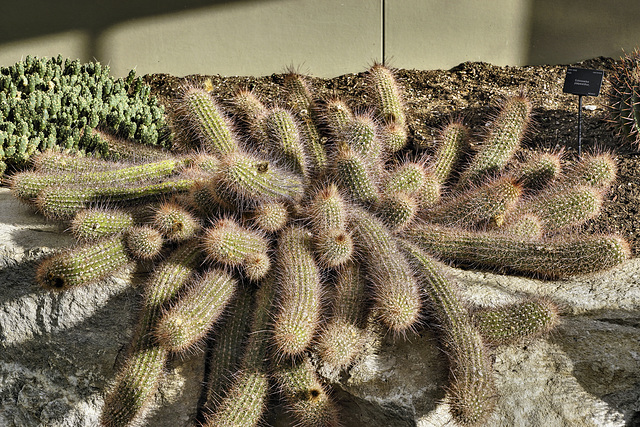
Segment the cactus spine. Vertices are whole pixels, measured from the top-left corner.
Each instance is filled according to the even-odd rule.
[[[611,83],[611,88],[609,94],[609,116],[611,124],[621,137],[633,144],[640,147],[640,51],[634,50],[633,52],[622,57],[619,64],[610,77]]]

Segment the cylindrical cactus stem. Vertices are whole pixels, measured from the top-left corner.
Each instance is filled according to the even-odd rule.
[[[545,187],[559,176],[561,171],[561,157],[559,153],[542,152],[530,155],[528,159],[516,166],[511,174],[515,182],[522,186],[525,189],[539,190]]]
[[[336,175],[341,187],[345,189],[355,201],[367,205],[374,204],[379,201],[380,196],[374,179],[374,175],[366,160],[351,148],[345,145],[338,146],[338,152],[335,161]]]
[[[331,311],[331,320],[323,327],[316,344],[315,349],[321,360],[335,370],[341,370],[350,366],[363,347],[366,332],[361,328],[364,317],[364,305],[366,297],[366,282],[359,265],[353,262],[348,262],[337,268],[337,278],[333,289]]]
[[[203,148],[215,155],[225,155],[233,152],[238,149],[238,144],[231,129],[231,125],[220,107],[206,90],[194,87],[185,87],[180,97],[178,103],[178,109],[181,117],[187,124],[187,125],[196,135]]]
[[[615,68],[610,77],[611,87],[609,94],[609,117],[612,125],[619,135],[631,143],[640,146],[640,66],[638,65],[640,61],[640,53],[637,49],[632,52],[624,55]]]
[[[591,187],[583,186],[563,188],[555,188],[541,194],[529,201],[523,203],[520,208],[516,210],[515,215],[519,213],[528,213],[535,214],[542,222],[544,231],[549,232],[554,232],[571,227],[575,227],[580,225],[599,214],[602,203],[602,196],[601,192]]]
[[[263,119],[263,126],[265,129],[271,153],[270,154],[281,161],[284,167],[289,170],[303,176],[307,176],[309,168],[300,132],[292,113],[282,108],[275,108],[267,112]]]
[[[242,266],[250,280],[257,280],[261,278],[269,271],[270,265],[268,253],[268,241],[262,234],[242,227],[232,219],[226,218],[217,221],[213,226],[206,229],[202,239],[202,246],[209,260],[230,267]]]
[[[415,198],[420,208],[426,208],[431,206],[438,202],[440,198],[440,190],[441,184],[433,173],[427,170],[427,167],[422,162],[406,162],[391,172],[383,187],[383,193],[387,195],[402,192]]]
[[[367,162],[373,173],[380,174],[382,167],[382,145],[376,133],[377,126],[374,120],[368,115],[358,114],[344,126],[343,130],[338,137],[338,141],[343,141]]]
[[[138,141],[133,140],[121,137],[105,130],[95,128],[90,130],[90,138],[95,146],[95,151],[100,153],[101,157],[112,160],[138,161],[141,160],[150,161],[166,159],[172,157],[172,153],[162,148],[148,144],[142,144]],[[82,131],[87,133],[87,130]]]
[[[257,94],[250,90],[243,89],[238,91],[233,97],[231,101],[232,107],[234,111],[234,115],[236,119],[249,129],[250,133],[252,133],[251,129],[260,117],[265,114],[268,109],[262,102],[257,95]]]
[[[545,334],[552,330],[559,322],[557,306],[547,299],[533,298],[500,307],[486,307],[474,311],[472,315],[473,321],[483,338],[488,344],[496,346],[509,344],[531,339]]]
[[[158,230],[146,225],[140,226],[133,226],[127,229],[125,236],[127,251],[132,258],[139,260],[149,260],[156,257],[160,254],[165,240]]]
[[[408,140],[408,133],[406,128],[396,123],[385,123],[380,128],[379,133],[382,144],[389,153],[394,153],[406,147]]]
[[[226,311],[230,314],[224,317],[223,325],[216,330],[212,343],[212,349],[207,358],[209,369],[206,380],[206,401],[204,405],[208,412],[214,411],[217,407],[232,381],[231,374],[239,369],[251,321],[254,295],[246,286],[238,286],[237,294]]]
[[[77,153],[72,153],[55,150],[46,150],[36,155],[31,159],[34,167],[34,171],[44,174],[65,173],[79,173],[105,171],[113,168],[113,162],[98,158]]]
[[[319,379],[308,357],[304,357],[301,361],[283,361],[276,367],[275,374],[276,380],[289,412],[300,427],[336,427],[340,424],[338,414],[336,409]]]
[[[36,205],[41,213],[48,218],[64,219],[70,218],[80,210],[85,209],[94,204],[109,202],[114,205],[121,206],[131,205],[133,203],[185,192],[198,182],[197,178],[178,177],[155,183],[143,183],[127,186],[110,186],[105,182],[98,187],[88,188],[84,186],[59,187],[48,187],[41,192],[36,200]]]
[[[417,200],[413,197],[403,192],[396,193],[391,193],[383,198],[378,209],[378,214],[383,220],[386,226],[395,231],[407,227],[415,217],[419,207]]]
[[[210,269],[192,283],[186,294],[181,297],[169,310],[162,315],[155,328],[155,335],[159,345],[173,352],[183,352],[194,347],[204,338],[211,327],[218,319],[233,296],[237,287],[237,281],[224,271],[217,269]]]
[[[161,161],[125,167],[117,163],[113,163],[112,170],[100,171],[95,172],[89,171],[81,173],[50,173],[46,174],[35,172],[23,172],[12,176],[10,183],[13,194],[21,200],[28,201],[35,199],[42,190],[48,187],[59,187],[74,184],[78,184],[89,187],[107,184],[112,185],[121,185],[132,184],[146,180],[165,178],[178,172],[187,164],[188,160],[184,159],[169,159]]]
[[[421,301],[420,292],[417,284],[406,261],[396,246],[395,240],[389,231],[380,220],[363,210],[358,209],[354,211],[351,227],[354,237],[356,252],[362,256],[362,261],[367,269],[368,280],[371,284],[374,296],[373,310],[382,323],[394,333],[402,334],[414,328],[420,317]]]
[[[565,182],[569,185],[587,185],[599,190],[607,190],[616,178],[617,174],[617,166],[615,158],[610,153],[602,153],[600,154],[585,154],[576,162],[575,162],[567,172]]]
[[[320,317],[321,286],[319,272],[311,251],[311,233],[304,228],[293,227],[283,231],[279,239],[277,251],[278,275],[278,310],[274,317],[274,335],[275,351],[282,357],[290,357],[297,356],[306,349],[316,333]]]
[[[45,289],[60,291],[98,281],[104,279],[125,266],[131,261],[127,253],[122,236],[116,236],[106,239],[84,244],[80,246],[62,251],[47,258],[39,265],[36,274],[36,281]]]
[[[105,398],[105,403],[100,418],[100,426],[105,427],[124,427],[138,425],[145,415],[151,399],[157,390],[168,356],[168,351],[158,346],[151,346],[134,351],[128,358],[124,366],[119,372],[114,386]]]
[[[529,122],[532,107],[530,102],[523,96],[515,96],[506,100],[497,116],[490,127],[488,135],[484,139],[480,148],[460,178],[459,185],[477,184],[486,176],[501,171],[519,147]]]
[[[462,425],[480,425],[493,413],[495,390],[490,364],[481,336],[472,324],[468,311],[457,294],[456,288],[440,271],[435,261],[413,244],[402,240],[400,244],[413,266],[421,277],[421,281],[442,332],[441,340],[446,349],[450,364],[451,374],[451,382],[449,386],[447,400],[450,405],[453,418]]]
[[[177,248],[168,259],[161,264],[147,282],[141,318],[134,338],[133,351],[118,376],[114,387],[107,395],[100,420],[102,427],[118,427],[135,425],[144,415],[150,400],[156,392],[169,352],[155,344],[152,332],[161,312],[163,306],[174,298],[180,289],[187,281],[200,261],[200,254],[195,243],[190,241]]]
[[[268,233],[274,233],[284,228],[289,218],[289,213],[285,204],[281,202],[276,201],[274,202],[266,202],[259,205],[251,212],[251,220],[256,227],[261,230]]]
[[[192,237],[200,230],[200,224],[197,218],[192,214],[174,201],[169,201],[163,203],[153,210],[152,226],[158,230],[165,238],[171,241],[181,241]]]
[[[367,75],[369,82],[370,94],[375,111],[384,123],[394,123],[403,129],[406,125],[406,120],[401,90],[396,80],[393,72],[388,68],[381,64],[374,64],[368,71]]]
[[[274,275],[269,275],[262,283],[256,294],[254,307],[248,338],[240,365],[240,369],[233,376],[228,390],[216,406],[215,411],[206,417],[205,427],[229,426],[234,427],[252,427],[258,425],[266,408],[269,391],[267,369],[265,361],[272,336],[271,321],[271,309],[275,303],[276,293]]]
[[[330,135],[335,139],[340,139],[348,124],[353,121],[354,117],[352,110],[349,107],[342,99],[330,99],[326,104],[321,117],[322,122],[324,123]]]
[[[350,259],[353,253],[353,242],[350,235],[346,230],[346,221],[347,209],[345,201],[334,184],[330,184],[319,191],[311,201],[308,210],[313,233],[316,254],[321,265],[328,267],[334,267]]]
[[[94,208],[82,210],[76,214],[71,222],[71,232],[77,240],[88,241],[96,240],[119,233],[134,225],[134,215],[132,212],[120,209]]]
[[[471,232],[452,227],[446,227],[424,224],[405,231],[404,234],[426,251],[443,259],[449,259],[464,263],[500,269],[508,269],[516,272],[552,278],[565,277],[596,272],[614,267],[630,257],[629,244],[617,235],[562,235],[546,240],[534,240],[513,235],[484,232]]]
[[[222,158],[221,170],[216,179],[213,190],[224,200],[232,200],[234,205],[256,204],[269,201],[300,201],[304,194],[304,187],[301,177],[286,172],[273,166],[270,162],[250,155],[236,152]]]
[[[474,227],[480,225],[494,224],[500,226],[508,213],[514,208],[522,192],[522,188],[509,177],[503,177],[464,192],[427,212],[427,218],[433,222],[451,225],[463,225],[467,227]]]
[[[285,76],[284,84],[289,96],[291,108],[297,119],[299,124],[299,128],[303,137],[302,139],[306,147],[306,151],[310,160],[313,173],[318,176],[325,172],[328,165],[327,153],[323,144],[314,119],[315,105],[312,94],[304,77],[297,73],[290,73]]]
[[[432,166],[432,172],[439,184],[444,184],[451,176],[452,171],[458,162],[463,151],[467,144],[467,140],[469,133],[469,129],[460,121],[453,121],[444,127],[440,132],[438,139],[440,143],[434,155]]]
[[[500,229],[503,232],[514,236],[518,236],[524,239],[529,239],[533,240],[540,239],[543,235],[543,224],[541,220],[537,215],[530,213],[531,214],[518,215],[514,215],[507,218],[507,219]]]

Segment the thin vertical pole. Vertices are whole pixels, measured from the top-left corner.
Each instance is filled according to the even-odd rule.
[[[382,64],[386,66],[386,57],[385,59],[386,54],[385,50],[386,40],[386,9],[385,0],[381,0],[381,60]]]
[[[579,95],[578,116],[578,154],[581,158],[582,146],[581,124],[582,122],[582,95]]]

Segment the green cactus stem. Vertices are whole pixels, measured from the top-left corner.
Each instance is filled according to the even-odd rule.
[[[181,297],[169,310],[162,315],[155,328],[155,335],[160,346],[174,352],[183,352],[192,348],[204,339],[207,333],[223,312],[228,303],[236,291],[237,283],[229,274],[217,269],[210,269],[204,273],[202,277],[192,283],[186,294]]]
[[[440,271],[435,261],[413,244],[402,241],[401,246],[420,276],[422,285],[442,331],[441,341],[449,358],[451,374],[451,382],[449,386],[447,400],[450,405],[453,418],[463,425],[481,425],[493,411],[495,390],[491,368],[481,336],[474,327],[467,310],[462,303],[455,287]]]
[[[170,159],[156,162],[124,167],[113,164],[113,170],[96,172],[52,173],[45,174],[34,172],[24,172],[13,175],[10,182],[13,193],[19,199],[29,202],[36,198],[41,191],[48,187],[58,187],[73,184],[81,184],[87,186],[99,186],[107,183],[112,186],[138,183],[139,181],[164,178],[179,172],[187,163],[187,159]]]
[[[315,347],[316,352],[324,363],[336,370],[341,370],[349,367],[363,348],[365,337],[365,331],[361,328],[365,315],[363,308],[366,297],[366,283],[361,268],[355,262],[349,262],[337,268],[335,286],[331,297],[331,316],[329,322],[323,326]]]
[[[220,219],[213,226],[206,229],[202,239],[202,246],[209,260],[230,267],[242,266],[251,280],[257,280],[261,278],[269,271],[270,265],[269,257],[267,253],[268,243],[265,237],[259,233],[242,227],[232,219]]]
[[[478,151],[465,171],[460,178],[459,185],[466,185],[480,182],[482,178],[500,171],[508,162],[519,147],[530,120],[531,104],[524,96],[515,96],[506,100],[491,126]]]
[[[462,263],[499,269],[503,268],[516,272],[551,278],[556,278],[591,273],[608,269],[618,265],[630,257],[629,244],[617,235],[595,235],[591,236],[563,235],[550,239],[533,241],[519,236],[486,232],[470,232],[458,228],[437,226],[424,224],[405,231],[406,236],[420,245],[422,249],[442,259],[455,260]]]
[[[219,105],[214,101],[209,92],[204,89],[194,87],[185,87],[179,101],[178,109],[181,117],[186,123],[188,128],[195,134],[202,147],[209,152],[215,155],[225,155],[238,150],[238,144],[232,132],[230,124]]]
[[[161,314],[163,306],[175,298],[179,290],[187,281],[200,261],[200,254],[194,242],[188,241],[179,247],[158,268],[147,282],[141,317],[132,347],[132,352],[119,373],[114,386],[107,395],[100,419],[101,425],[105,427],[120,427],[136,425],[145,415],[150,401],[157,389],[169,352],[155,344],[152,332]]]
[[[252,427],[258,425],[265,411],[269,388],[267,370],[265,362],[268,347],[272,337],[271,320],[271,309],[276,297],[275,279],[269,275],[262,283],[256,294],[253,314],[249,331],[249,336],[240,365],[240,369],[233,376],[228,390],[219,401],[214,411],[206,416],[205,427],[227,426],[232,427]]]
[[[303,228],[294,227],[284,230],[281,234],[278,244],[278,286],[279,300],[277,312],[274,317],[274,342],[278,353],[286,357],[290,357],[298,355],[308,347],[316,332],[319,322],[321,289],[319,271],[312,254],[311,239],[311,233]]]
[[[121,236],[114,237],[86,244],[54,254],[40,264],[36,273],[36,280],[40,286],[46,289],[59,291],[66,290],[73,287],[85,285],[104,279],[127,265],[131,261],[127,254],[124,242]]]
[[[609,108],[608,115],[612,126],[617,133],[628,142],[640,147],[640,53],[637,49],[632,52],[623,56],[620,61],[610,76],[611,86],[608,97],[608,104]]]
[[[532,339],[545,334],[552,330],[559,322],[557,306],[550,301],[543,299],[529,299],[502,307],[491,307],[479,309],[473,312],[473,321],[486,342],[494,346],[514,343]]]
[[[458,225],[465,224],[467,228],[490,223],[501,225],[508,212],[512,210],[519,199],[522,191],[521,187],[513,182],[510,177],[497,179],[472,189],[465,191],[427,212],[426,215],[429,221],[450,225]]]
[[[140,226],[133,226],[127,229],[125,238],[127,250],[131,257],[138,260],[150,260],[157,257],[160,253],[164,244],[164,239],[158,230],[146,225]]]
[[[521,206],[514,214],[523,213],[535,214],[542,223],[543,229],[547,232],[552,232],[578,226],[599,214],[602,203],[602,194],[597,190],[591,187],[581,186],[576,187],[552,189],[539,195]]]
[[[432,168],[432,172],[435,177],[437,182],[441,185],[445,183],[450,177],[455,166],[458,162],[463,151],[466,146],[469,134],[469,130],[464,124],[459,121],[453,121],[446,126],[440,131],[438,139],[440,143],[435,153]]]
[[[276,380],[289,412],[300,427],[338,427],[339,419],[337,411],[320,381],[308,357],[297,362],[284,361],[277,366],[275,373]]]
[[[345,130],[347,125],[355,119],[352,111],[344,101],[338,98],[329,100],[326,104],[322,114],[321,119],[332,138],[336,139],[340,138]]]
[[[283,202],[266,202],[259,205],[253,210],[251,217],[253,222],[258,229],[268,233],[274,233],[284,228],[289,219],[289,214],[286,206]]]
[[[602,191],[607,190],[616,178],[617,174],[617,167],[615,158],[609,153],[592,154],[586,153],[573,165],[567,173],[566,181],[568,185],[586,185]]]
[[[291,108],[296,117],[311,164],[311,168],[316,176],[322,175],[325,172],[328,165],[328,160],[326,151],[314,119],[316,108],[311,91],[307,82],[303,76],[297,73],[288,73],[285,77],[284,82],[290,101]]]
[[[394,193],[382,199],[378,213],[383,220],[386,226],[395,231],[401,229],[406,228],[416,216],[416,214],[419,208],[419,204],[415,198],[403,192],[397,192],[399,193]]]
[[[61,173],[80,173],[104,171],[113,169],[113,162],[92,156],[51,149],[33,156],[31,160],[33,165],[34,171],[44,174]]]
[[[300,132],[292,113],[282,108],[276,108],[267,112],[263,118],[263,126],[266,132],[268,142],[270,149],[270,153],[275,159],[279,159],[285,168],[302,176],[307,176],[309,168]]]
[[[154,210],[152,222],[153,226],[167,239],[171,241],[181,241],[192,237],[200,230],[200,224],[197,218],[191,213],[174,201],[170,201],[163,203]]]
[[[336,157],[336,175],[342,187],[346,189],[354,200],[362,204],[367,205],[374,204],[379,201],[380,196],[374,179],[374,175],[366,160],[351,148],[345,145],[338,146],[338,153]]]
[[[373,289],[374,297],[373,310],[382,323],[393,332],[399,334],[405,333],[415,327],[419,320],[421,305],[420,291],[408,265],[396,246],[395,240],[389,231],[382,222],[363,210],[357,208],[354,212],[351,226],[353,230],[355,247],[367,269],[367,278]]]
[[[91,241],[96,240],[119,233],[134,225],[134,215],[132,212],[120,209],[96,208],[89,208],[91,209],[82,210],[77,213],[71,222],[71,232],[79,241]]]
[[[514,182],[526,189],[540,190],[559,177],[561,170],[561,156],[556,153],[543,152],[539,153],[531,154],[527,160],[515,166],[512,175]]]
[[[215,333],[211,351],[207,357],[208,371],[206,381],[206,399],[205,406],[208,412],[213,412],[230,386],[232,379],[231,375],[239,369],[249,330],[252,315],[254,295],[249,288],[241,285],[237,290],[237,294],[226,311],[228,315],[223,316],[222,325]]]
[[[274,167],[270,162],[250,155],[237,152],[226,156],[222,158],[220,172],[216,177],[213,192],[218,194],[226,201],[232,201],[231,204],[255,204],[270,201],[298,201],[304,196],[304,186],[301,178]]]
[[[88,188],[84,186],[73,186],[60,188],[56,187],[48,187],[41,191],[35,202],[38,209],[43,215],[49,218],[63,219],[70,218],[80,210],[88,208],[95,204],[111,203],[117,206],[126,206],[138,202],[151,200],[188,191],[198,180],[197,178],[178,177],[155,183],[138,183],[127,186],[110,186],[105,182],[100,187]]]
[[[350,235],[346,230],[346,223],[347,209],[345,201],[334,184],[330,184],[316,193],[309,206],[308,210],[313,233],[316,253],[321,264],[327,267],[335,267],[350,259],[353,253],[353,242]]]
[[[394,123],[403,129],[406,124],[406,120],[401,90],[397,83],[393,72],[388,68],[381,64],[374,64],[368,71],[367,76],[373,105],[376,110],[376,114],[386,123]]]

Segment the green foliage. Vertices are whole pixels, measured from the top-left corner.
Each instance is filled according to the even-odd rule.
[[[109,77],[109,67],[92,62],[82,64],[77,60],[64,59],[61,55],[55,58],[40,58],[28,56],[12,66],[0,68],[0,162],[4,164],[23,165],[37,152],[55,148],[104,154],[108,152],[104,142],[94,136],[91,131],[99,126],[130,140],[150,145],[169,145],[163,108],[150,93],[150,88],[132,71],[126,80]]]
[[[498,330],[513,330],[512,338],[542,333],[555,325],[556,320],[542,321],[545,307],[521,306],[486,315],[461,300],[454,283],[443,275],[434,257],[451,263],[546,278],[590,273],[618,265],[630,256],[626,242],[618,236],[582,234],[576,226],[597,214],[602,199],[615,177],[615,161],[607,154],[585,156],[581,161],[563,165],[559,156],[534,153],[525,158],[517,150],[529,121],[530,103],[522,96],[507,99],[478,151],[466,164],[462,153],[471,132],[459,121],[443,128],[438,145],[427,152],[412,152],[407,115],[394,73],[378,64],[368,72],[370,115],[354,114],[347,102],[339,99],[319,100],[304,77],[292,74],[283,79],[284,100],[261,100],[258,93],[238,90],[228,108],[206,89],[190,86],[180,93],[173,110],[182,144],[192,150],[187,156],[158,151],[143,162],[120,162],[45,152],[34,159],[35,170],[12,176],[13,193],[48,217],[61,220],[73,219],[73,229],[82,245],[49,257],[39,267],[38,280],[46,288],[63,289],[99,280],[132,261],[157,265],[147,279],[139,324],[129,357],[106,400],[102,422],[106,425],[130,425],[142,419],[168,356],[200,347],[209,331],[215,338],[204,425],[260,426],[274,385],[300,425],[335,425],[336,415],[314,363],[335,372],[352,367],[368,340],[377,332],[403,338],[424,326],[421,321],[432,313],[452,372],[446,399],[457,424],[480,425],[491,415],[496,397],[486,339],[490,343],[507,342],[489,335]],[[491,327],[483,327],[480,318],[491,317]]]

